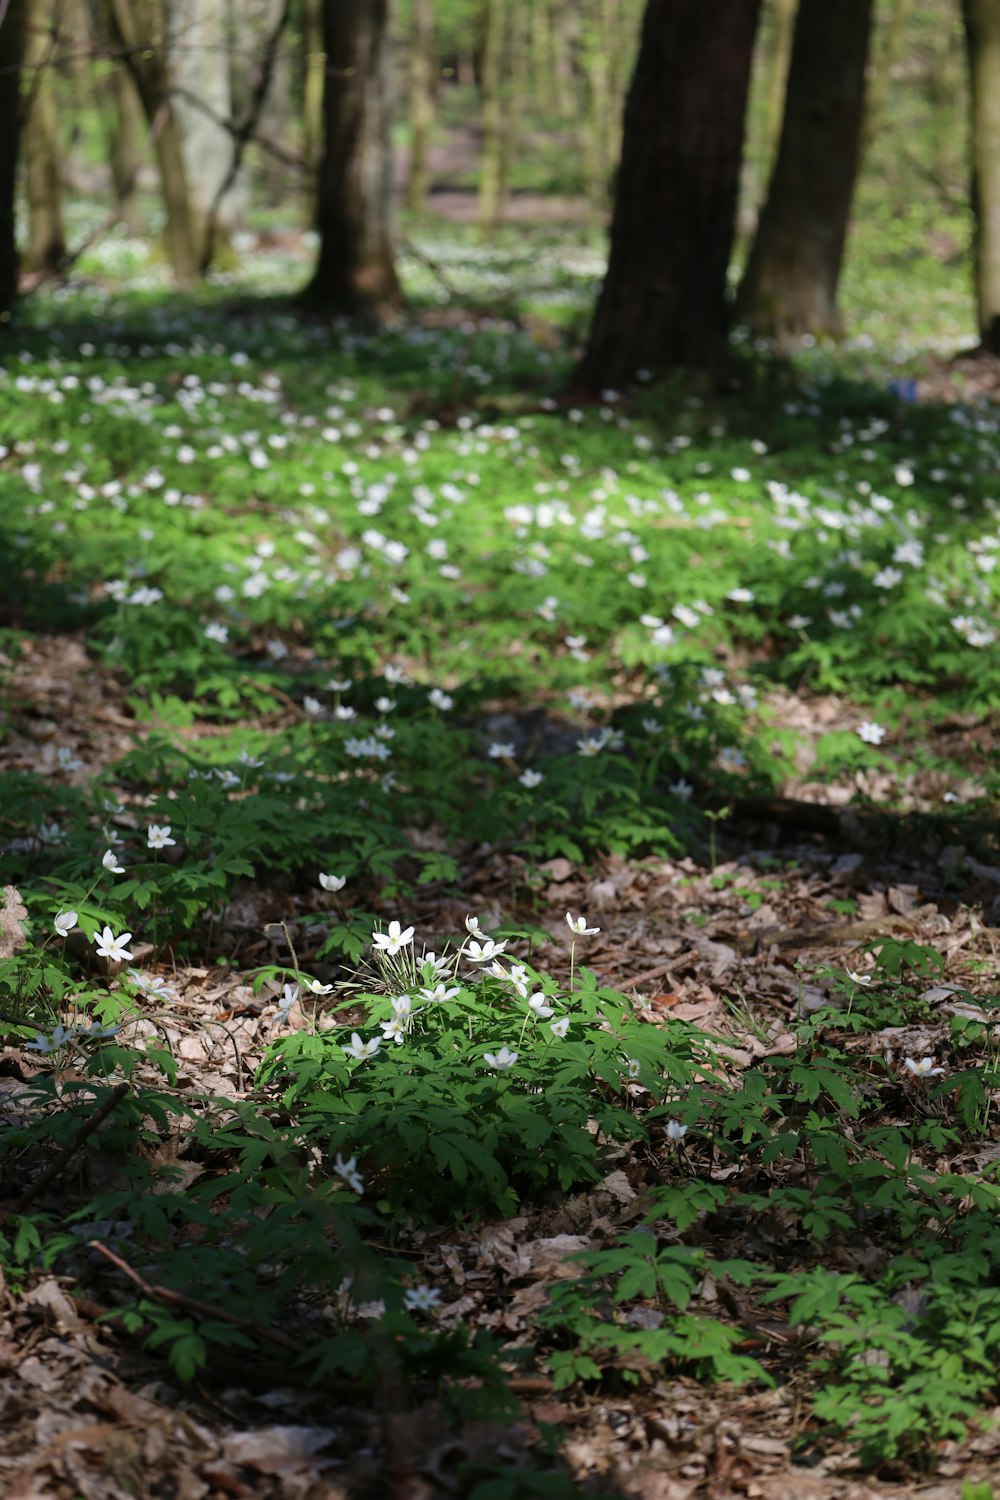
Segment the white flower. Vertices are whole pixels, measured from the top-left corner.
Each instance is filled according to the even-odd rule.
[[[38,1032],[30,1042],[25,1044],[26,1050],[34,1050],[45,1056],[58,1049],[73,1039],[75,1033],[73,1028],[68,1028],[59,1024],[49,1036]]]
[[[484,1053],[484,1060],[489,1067],[495,1071],[502,1071],[510,1068],[518,1061],[518,1053],[510,1051],[505,1044],[496,1054],[490,1053]]]
[[[873,974],[865,974],[858,971],[854,971],[848,968],[845,972],[850,980],[855,984],[860,985],[867,985],[872,982]]]
[[[452,999],[461,992],[459,985],[448,987],[442,982],[432,987],[421,988],[419,992],[421,997],[429,1003],[443,1003]]]
[[[541,773],[531,768],[527,768],[521,773],[517,779],[521,785],[530,790],[536,788],[544,779]]]
[[[288,1013],[299,998],[299,986],[289,983],[285,983],[283,990],[282,998],[278,1001],[278,1007],[284,1018],[287,1017]]]
[[[102,864],[105,869],[114,874],[125,873],[125,867],[118,862],[117,856],[113,849],[108,849],[102,857]]]
[[[567,1034],[570,1022],[569,1017],[565,1016],[551,1023],[550,1030],[553,1035],[561,1039],[565,1038]]]
[[[494,742],[489,747],[487,753],[489,758],[498,759],[511,759],[514,755],[514,747],[512,743],[504,742]]]
[[[408,1311],[427,1311],[437,1306],[440,1301],[440,1291],[425,1284],[404,1291],[404,1305]]]
[[[323,984],[319,981],[315,979],[310,979],[305,981],[307,988],[313,993],[317,995],[325,995],[332,992],[334,988],[334,984]]]
[[[303,698],[303,708],[306,713],[313,716],[318,715],[323,712],[323,704],[318,700],[308,695]]]
[[[479,964],[486,964],[506,949],[506,941],[496,942],[490,938],[485,938],[482,944],[474,940],[470,941],[465,949],[465,954],[470,961]]]
[[[911,1057],[904,1058],[904,1066],[912,1075],[920,1078],[941,1075],[945,1072],[944,1067],[934,1066],[934,1058],[930,1056],[925,1056],[917,1060]]]
[[[433,688],[428,695],[428,700],[432,706],[442,711],[446,711],[452,708],[454,701],[452,697],[439,688]]]
[[[75,910],[68,910],[57,913],[54,919],[54,927],[59,936],[65,938],[77,926],[78,914]]]
[[[342,1049],[350,1056],[360,1061],[372,1056],[377,1053],[381,1044],[381,1038],[374,1038],[365,1042],[357,1032],[353,1032],[350,1044],[342,1044]]]
[[[545,995],[540,992],[528,998],[527,1003],[529,1008],[538,1019],[548,1019],[555,1013],[552,1006],[548,1004]]]
[[[147,828],[147,846],[151,849],[159,849],[175,845],[176,841],[171,836],[171,825],[160,826],[153,824]]]
[[[131,932],[125,932],[116,938],[109,926],[105,925],[101,934],[95,941],[98,954],[114,962],[119,962],[132,959],[133,954],[126,946],[132,938]]]
[[[630,1079],[634,1079],[638,1077],[641,1070],[641,1065],[639,1061],[634,1059],[627,1059],[627,1063],[628,1075]]]
[[[566,922],[572,932],[576,935],[595,935],[602,930],[598,927],[591,927],[587,925],[585,917],[581,916],[574,918],[571,912],[566,912]]]
[[[857,728],[857,734],[862,741],[868,744],[877,745],[881,743],[887,732],[885,728],[876,722],[870,721],[865,721]]]
[[[334,1164],[334,1172],[361,1196],[364,1190],[363,1180],[356,1166],[356,1159],[354,1155],[345,1162],[338,1151]]]
[[[693,793],[693,786],[682,777],[679,780],[669,785],[668,790],[672,795],[685,802],[689,801]]]
[[[667,1138],[671,1141],[681,1141],[688,1132],[688,1126],[683,1124],[676,1120],[670,1119],[667,1124],[666,1131]]]
[[[468,933],[479,933],[480,930],[478,917],[473,915],[467,915],[465,919],[465,926]]]
[[[383,1034],[382,1039],[387,1042],[393,1041],[398,1045],[402,1045],[407,1031],[408,1023],[404,1016],[397,1015],[390,1019],[384,1020],[379,1023]]]
[[[329,892],[337,892],[344,888],[346,884],[346,877],[327,873],[320,873],[318,877],[320,886],[325,890]]]
[[[387,714],[396,708],[396,701],[386,696],[378,696],[375,701],[375,707],[378,712],[382,714]]]
[[[399,921],[394,920],[389,923],[388,933],[373,932],[372,939],[373,946],[391,956],[395,955],[403,947],[407,945],[412,941],[414,930],[412,926],[403,930]]]

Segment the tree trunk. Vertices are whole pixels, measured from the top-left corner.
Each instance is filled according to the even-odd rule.
[[[711,365],[724,345],[726,329],[726,278],[734,230],[747,94],[759,0],[648,0],[638,59],[625,110],[623,146],[613,213],[609,267],[596,310],[586,353],[573,381],[577,390],[594,392],[631,381],[643,367],[653,372],[675,365]]]
[[[1000,7],[995,0],[962,0],[969,63],[971,106],[972,203],[974,218],[974,282],[979,333],[983,349],[1000,356]]]
[[[21,70],[24,54],[26,26],[26,0],[9,0],[0,28],[0,140],[3,144],[0,150],[0,323],[6,320],[16,301],[19,265],[16,243],[16,194],[18,151],[21,123]]]
[[[58,272],[67,255],[62,215],[62,188],[56,95],[54,86],[56,51],[58,44],[58,14],[50,0],[28,0],[25,51],[29,105],[24,130],[24,151],[26,171],[26,191],[29,214],[29,243],[24,265],[31,271],[50,274]]]
[[[767,197],[737,299],[737,316],[766,337],[841,334],[836,298],[858,165],[866,64],[874,0],[801,0],[795,30],[781,140]]]
[[[611,191],[611,167],[609,161],[609,140],[612,136],[611,119],[611,43],[608,0],[590,0],[581,11],[582,35],[582,69],[585,81],[586,105],[582,112],[584,177],[586,193],[592,216],[601,221],[606,213]]]
[[[231,233],[245,218],[246,197],[238,178],[220,198],[220,192],[230,175],[235,153],[234,108],[230,77],[230,38],[227,0],[170,0],[167,12],[169,23],[168,49],[174,113],[179,128],[192,214],[196,217],[202,269],[206,269],[213,258],[227,250]],[[239,53],[244,69],[249,70],[252,40],[245,5],[237,13],[244,18]]]
[[[433,0],[413,0],[413,20],[410,43],[409,96],[410,152],[406,200],[408,209],[416,213],[425,213],[430,189],[429,148],[435,120],[435,63],[433,17]]]
[[[505,206],[503,194],[503,55],[506,0],[484,0],[482,15],[482,49],[480,61],[480,79],[482,126],[483,138],[477,208],[477,218],[480,231],[484,236],[489,235],[502,220]]]
[[[395,268],[392,239],[393,162],[391,140],[389,22],[389,0],[324,0],[324,38],[326,58],[324,101],[324,154],[319,183],[318,221],[321,243],[317,270],[305,294],[305,301],[335,313],[381,317],[397,310],[402,298]]]
[[[869,69],[861,137],[860,154],[862,160],[866,158],[887,103],[894,70],[901,57],[908,23],[912,12],[913,0],[894,0],[889,21],[873,64]]]
[[[304,65],[303,154],[308,173],[307,206],[307,223],[312,227],[317,227],[319,183],[322,156],[324,83],[326,62],[323,39],[323,0],[303,0],[302,21]]]
[[[106,29],[110,32],[135,85],[150,132],[160,176],[166,218],[165,249],[176,280],[182,284],[191,283],[201,275],[203,251],[198,218],[191,201],[179,128],[172,106],[166,50],[166,27],[161,0],[105,0],[103,13]]]
[[[121,222],[133,233],[141,233],[144,227],[138,193],[138,181],[143,159],[141,144],[142,109],[132,77],[124,67],[116,66],[110,78],[110,93],[113,107],[109,151],[110,168]]]
[[[764,140],[765,180],[769,179],[775,163],[781,133],[798,0],[772,0],[773,33],[768,66],[764,126]]]

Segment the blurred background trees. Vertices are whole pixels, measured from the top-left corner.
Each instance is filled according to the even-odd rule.
[[[180,284],[232,269],[258,242],[290,242],[316,231],[309,299],[330,311],[390,315],[400,304],[393,245],[444,213],[486,240],[531,219],[572,224],[585,244],[612,228],[610,273],[588,346],[585,383],[624,381],[639,367],[713,360],[734,314],[727,299],[739,285],[735,315],[764,337],[839,336],[837,290],[854,220],[878,224],[888,244],[907,230],[914,249],[965,274],[983,344],[996,352],[1000,338],[1000,4],[986,0],[762,0],[755,41],[699,32],[687,0],[448,0],[235,0],[0,0],[0,309],[47,278],[73,276],[82,251],[104,238],[153,244]],[[725,174],[684,112],[697,92],[713,99]],[[752,63],[749,91],[735,82]]]

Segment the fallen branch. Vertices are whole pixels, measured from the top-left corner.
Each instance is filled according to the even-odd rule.
[[[99,1240],[88,1241],[88,1247],[103,1255],[145,1295],[152,1301],[180,1307],[203,1318],[220,1320],[250,1333],[257,1338],[296,1353],[301,1352],[301,1345],[286,1335],[256,1322],[168,1287],[149,1282],[123,1259]]]

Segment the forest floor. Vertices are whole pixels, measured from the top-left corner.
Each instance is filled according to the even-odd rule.
[[[600,1370],[561,1387],[548,1360],[557,1339],[540,1323],[554,1288],[574,1280],[578,1255],[617,1245],[646,1220],[658,1185],[733,1196],[694,1227],[716,1261],[802,1267],[875,1281],[925,1172],[992,1185],[998,1157],[992,1031],[1000,968],[1000,834],[994,817],[1000,721],[985,689],[995,653],[976,644],[988,616],[994,512],[996,361],[923,359],[913,402],[894,405],[883,376],[845,392],[821,375],[741,413],[694,393],[580,413],[547,398],[562,337],[431,309],[380,343],[309,343],[291,315],[230,309],[215,323],[164,300],[135,332],[118,306],[85,313],[53,355],[43,328],[13,391],[3,454],[32,580],[0,603],[0,777],[12,800],[0,822],[47,943],[70,876],[85,886],[113,822],[130,868],[147,817],[196,817],[200,785],[223,773],[213,742],[248,757],[302,790],[284,806],[312,841],[233,878],[218,925],[201,922],[219,892],[200,890],[185,960],[142,940],[147,908],[128,908],[142,1008],[122,1023],[163,1042],[178,1064],[174,1097],[211,1100],[262,1128],[282,1121],[254,1075],[277,1039],[317,1039],[322,1009],[280,1002],[281,932],[296,934],[297,964],[338,989],[350,966],[325,962],[316,903],[330,928],[345,909],[315,888],[315,869],[345,869],[358,921],[410,924],[439,953],[475,914],[485,931],[530,930],[532,962],[577,1003],[568,911],[594,922],[581,963],[657,1038],[677,1022],[712,1038],[727,1097],[739,1098],[743,1079],[840,1051],[856,1097],[820,1099],[816,1129],[854,1144],[868,1119],[903,1141],[902,1202],[881,1215],[859,1192],[855,1224],[810,1230],[807,1157],[765,1157],[748,1108],[729,1135],[694,1115],[688,1140],[609,1142],[599,1182],[525,1195],[511,1218],[470,1211],[399,1231],[407,1276],[441,1293],[425,1327],[488,1334],[524,1360],[507,1368],[514,1414],[456,1418],[425,1373],[406,1386],[391,1357],[365,1382],[343,1373],[310,1383],[291,1355],[357,1311],[335,1283],[288,1300],[288,1326],[246,1316],[252,1351],[212,1344],[207,1368],[185,1384],[122,1313],[138,1299],[219,1328],[232,1309],[145,1280],[109,1224],[93,1224],[73,1269],[21,1255],[0,1295],[0,1492],[6,1500],[528,1500],[983,1500],[1000,1489],[1000,1405],[863,1470],[850,1427],[816,1417],[824,1327],[724,1276],[700,1278],[696,1303],[774,1383],[699,1380],[685,1357],[657,1362],[605,1351]],[[382,806],[375,773],[344,760],[329,671],[356,675],[359,721],[386,729],[390,666],[401,668],[398,753],[403,881],[349,848]],[[125,1191],[132,1179],[89,1137],[37,1139],[0,1159],[12,1196],[0,1209],[0,1243],[8,1221]],[[31,1051],[23,1024],[0,1047],[0,1123],[31,1135],[34,1089],[91,1086],[80,1056]],[[581,858],[545,847],[545,798],[591,816],[574,746],[619,725],[624,755],[596,760],[610,811]],[[917,567],[882,594],[870,574],[920,534],[942,596],[933,639]],[[175,1115],[134,1148],[150,1167],[208,1176]],[[692,635],[653,651],[633,616],[699,595]],[[905,1065],[923,1058],[987,1080],[980,1112]],[[795,485],[815,508],[790,554],[766,496]],[[363,806],[349,838],[314,826],[315,786]],[[964,1374],[961,1357],[941,1361],[928,1333],[924,1412]],[[916,1271],[886,1296],[904,1339],[924,1316]],[[653,557],[633,558],[592,508],[634,502],[628,523]],[[372,1020],[348,986],[324,1003],[344,1034]],[[818,512],[840,503],[870,554],[854,559]],[[769,793],[723,759],[736,737],[771,777]],[[868,513],[869,476],[895,498],[899,536]],[[419,490],[434,488],[439,508],[425,570]],[[969,591],[981,616],[954,629],[946,587]],[[403,577],[371,523],[379,510],[414,571]],[[449,186],[434,208],[471,221],[474,196]],[[0,966],[18,952],[13,901],[0,914]],[[618,806],[637,829],[630,853],[608,853]],[[826,627],[841,597],[859,601],[857,632]],[[231,602],[248,560],[273,589]],[[688,821],[670,776],[691,777],[700,822]],[[684,829],[686,853],[648,852],[658,831]],[[157,871],[180,879],[194,862],[195,837]],[[445,853],[455,868],[421,883],[417,858]],[[77,357],[65,389],[80,422],[45,404]],[[455,694],[455,718],[429,714],[427,688]],[[539,803],[521,802],[522,767],[541,766]],[[311,601],[297,587],[318,556],[329,570]],[[639,1113],[653,1097],[626,1075],[618,1091]],[[885,749],[858,732],[875,712],[889,724]],[[886,946],[910,956],[905,983],[885,970]],[[537,509],[515,548],[511,501]],[[243,783],[217,817],[253,811]],[[882,1368],[881,1346],[836,1379]],[[581,516],[539,519],[564,494]],[[107,1001],[120,975],[105,967],[92,983]],[[794,743],[779,781],[771,742]],[[949,1248],[935,1211],[919,1230]],[[983,1388],[996,1398],[993,1331]],[[547,836],[586,841],[570,818]],[[124,578],[150,606],[111,593]],[[962,1197],[947,1230],[972,1218]],[[976,502],[947,510],[958,487]],[[528,194],[509,213],[537,215]]]
[[[556,1392],[544,1372],[512,1379],[523,1408],[516,1422],[454,1422],[437,1401],[399,1407],[389,1382],[376,1403],[352,1401],[350,1381],[309,1389],[264,1357],[249,1378],[239,1359],[213,1367],[212,1381],[179,1388],[158,1360],[100,1321],[109,1312],[55,1274],[37,1276],[17,1298],[6,1297],[0,1327],[0,1487],[7,1500],[208,1500],[251,1495],[279,1500],[427,1500],[471,1494],[477,1477],[521,1471],[509,1495],[574,1493],[634,1500],[911,1500],[956,1500],[970,1481],[1000,1483],[1000,1424],[964,1442],[941,1442],[925,1457],[934,1477],[882,1479],[860,1474],[845,1443],[808,1452],[809,1419],[801,1398],[803,1334],[729,1296],[728,1313],[744,1324],[747,1348],[781,1360],[784,1346],[791,1351],[788,1383],[753,1393],[650,1374],[641,1386],[592,1395]],[[864,965],[875,934],[911,939],[947,956],[946,971],[926,987],[926,1020],[864,1037],[863,1045],[891,1056],[936,1054],[946,1048],[947,1022],[974,990],[994,988],[1000,964],[1000,866],[970,862],[975,875],[957,894],[945,878],[967,851],[912,837],[902,820],[891,835],[838,814],[846,792],[809,786],[770,820],[726,825],[713,867],[693,860],[607,858],[588,866],[557,858],[542,866],[529,916],[551,932],[553,949],[565,948],[564,911],[582,909],[598,917],[602,930],[588,960],[601,979],[638,998],[651,1025],[670,1013],[726,1039],[731,1068],[795,1050],[794,1018],[825,1000],[801,971]],[[440,1315],[528,1340],[552,1280],[567,1272],[565,1259],[637,1221],[644,1206],[639,1177],[626,1163],[593,1189],[504,1221],[421,1235],[411,1251],[425,1280],[451,1289]],[[271,954],[268,923],[295,923],[304,903],[259,880],[243,890],[220,937],[240,968],[178,965],[169,973],[170,1009],[160,1018],[181,1066],[180,1087],[239,1102],[277,1022],[274,1002],[253,992],[242,972]],[[0,755],[4,771],[44,763],[55,737],[95,768],[113,764],[131,744],[137,726],[119,682],[90,658],[78,636],[37,636],[9,678],[8,733]],[[406,914],[431,939],[451,933],[468,909],[496,922],[523,876],[521,862],[501,856],[464,862],[459,891],[407,903]],[[14,1091],[36,1071],[19,1047],[0,1053],[0,1094]],[[966,737],[975,759],[996,755],[995,733],[987,724],[946,730]],[[789,719],[835,722],[843,704],[786,703]],[[828,906],[835,897],[853,901],[857,915],[837,921]],[[541,1488],[555,1474],[564,1475],[572,1491]],[[768,1231],[778,1239],[793,1226],[774,1223]],[[297,1006],[290,1026],[308,1025]]]

